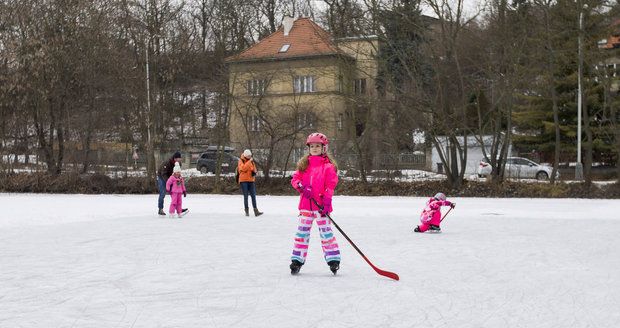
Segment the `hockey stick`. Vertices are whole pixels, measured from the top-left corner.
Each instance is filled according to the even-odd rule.
[[[395,273],[391,272],[382,270],[373,265],[357,246],[355,244],[339,226],[328,213],[324,213],[327,216],[337,229],[348,241],[362,257],[378,274],[398,281],[400,277]],[[321,212],[323,209],[317,202],[314,198],[311,198],[315,205],[321,209]]]
[[[444,215],[441,219],[440,222],[441,223],[443,221],[453,208],[452,206]]]

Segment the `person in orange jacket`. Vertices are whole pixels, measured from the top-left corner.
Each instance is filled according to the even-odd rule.
[[[241,187],[244,197],[245,215],[249,217],[248,194],[251,198],[255,216],[259,216],[264,213],[258,210],[256,202],[256,197],[255,178],[257,170],[252,156],[252,152],[246,148],[240,157],[237,168],[239,176],[239,183]]]

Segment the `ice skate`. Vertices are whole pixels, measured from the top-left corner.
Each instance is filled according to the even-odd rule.
[[[335,275],[339,269],[339,261],[329,261],[328,264],[331,272]]]
[[[441,230],[439,226],[435,225],[430,225],[429,232],[434,233],[441,233]]]
[[[291,274],[294,275],[298,274],[300,270],[302,265],[304,264],[297,260],[292,260],[292,262],[290,265]]]

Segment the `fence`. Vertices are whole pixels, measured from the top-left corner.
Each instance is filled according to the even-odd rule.
[[[401,153],[399,154],[385,154],[375,155],[369,163],[372,169],[377,170],[398,170],[415,169],[422,170],[426,168],[426,154],[406,153]],[[359,167],[359,155],[355,154],[339,154],[337,160],[340,167],[354,169]]]
[[[130,148],[128,149],[106,150],[92,150],[87,154],[80,150],[66,150],[62,168],[63,172],[82,172],[85,161],[89,163],[88,173],[101,173],[113,176],[145,174],[146,168],[146,154],[141,152],[135,152]],[[426,166],[426,154],[402,153],[400,154],[382,154],[374,156],[372,160],[367,161],[367,167],[372,170],[404,170],[411,169],[424,170]],[[43,172],[47,170],[43,155],[35,153],[26,155],[3,154],[0,169],[7,171],[16,171]],[[335,157],[340,169],[355,171],[359,166],[359,154],[339,154]],[[201,151],[183,151],[183,157],[184,168],[193,168]],[[167,157],[171,156],[172,151],[163,151],[155,153],[156,166]],[[273,170],[279,171],[284,169],[285,156],[277,156]],[[303,154],[299,153],[293,153],[291,158],[288,162],[288,170],[294,169],[295,164]],[[257,160],[266,156],[258,150],[255,153]]]

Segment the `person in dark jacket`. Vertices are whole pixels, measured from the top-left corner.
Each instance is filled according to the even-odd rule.
[[[159,194],[158,205],[158,214],[164,216],[167,214],[163,211],[164,204],[164,200],[166,193],[166,183],[169,177],[173,174],[173,170],[177,161],[181,165],[182,158],[181,153],[178,151],[173,154],[172,157],[163,161],[160,165],[157,171],[157,182]],[[183,208],[182,212],[186,212],[188,210]]]

